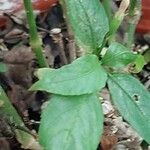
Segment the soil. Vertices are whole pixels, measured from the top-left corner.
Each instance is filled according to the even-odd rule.
[[[14,14],[5,14],[8,20],[9,24],[4,28],[0,28],[0,62],[4,62],[8,68],[8,72],[0,74],[0,84],[4,89],[13,105],[22,117],[24,122],[29,129],[33,129],[38,131],[39,124],[42,104],[47,100],[47,93],[38,91],[34,92],[28,91],[29,87],[37,80],[36,76],[34,74],[35,70],[39,67],[37,61],[33,52],[29,44],[29,39],[28,28],[25,17],[24,12],[20,15]],[[39,33],[43,41],[43,52],[45,56],[50,67],[54,68],[58,68],[64,65],[71,63],[75,59],[81,55],[75,51],[76,46],[72,35],[68,31],[67,25],[66,25],[60,5],[58,4],[51,9],[47,11],[37,15],[36,19]],[[105,116],[104,129],[104,133],[102,139],[98,149],[107,150],[112,150],[110,149],[119,150],[142,150],[142,143],[144,143],[143,139],[136,133],[128,123],[123,120],[123,119],[115,109],[111,103],[111,99],[108,91],[106,87],[101,93],[101,97],[103,98],[102,103]],[[20,145],[17,141],[14,136],[11,135],[10,137],[0,137],[0,150],[21,150]],[[146,88],[150,89],[150,65],[148,64],[143,68],[142,72],[137,75],[137,78],[144,84]],[[134,50],[142,50],[143,55],[149,47],[150,41],[144,39],[143,35],[137,35],[135,38],[135,43]],[[0,121],[1,127],[6,122]]]

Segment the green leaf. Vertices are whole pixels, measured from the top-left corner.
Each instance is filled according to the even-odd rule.
[[[5,64],[0,62],[0,73],[3,73],[7,71],[7,68]]]
[[[123,45],[116,42],[113,42],[109,47],[106,53],[102,59],[102,64],[106,66],[108,66],[114,68],[122,68],[131,63],[134,62],[137,57],[137,55],[133,53],[124,46]]]
[[[87,55],[82,57],[81,57],[74,61],[72,64],[61,67],[63,68],[57,69],[51,69],[47,68],[41,69],[38,70],[37,74],[40,80],[34,84],[31,88],[31,90],[43,90],[51,93],[63,95],[80,95],[90,93],[94,93],[92,92],[98,91],[105,86],[107,78],[107,74],[106,73],[100,64],[99,60],[98,60],[97,56],[93,55]]]
[[[138,80],[131,76],[126,74],[115,74],[109,76],[108,84],[112,99],[114,103],[117,107],[120,112],[125,119],[126,120],[130,123],[145,140],[150,144],[150,94],[145,88]]]
[[[23,128],[29,131],[25,126],[25,125],[21,118],[14,107],[13,106],[9,100],[7,96],[1,86],[0,87],[0,115],[4,115],[2,116],[5,117],[9,122],[14,124]],[[42,150],[41,146],[39,144],[34,137],[26,132],[17,129],[13,131],[16,133],[16,137],[17,139],[21,144],[22,148],[29,149],[35,149]]]
[[[22,123],[22,121],[20,117],[17,113],[17,112],[13,106],[12,105],[4,91],[0,85],[0,101],[1,105],[0,108],[0,112],[5,112],[5,115],[10,116],[12,121],[16,123],[17,125],[21,125]]]
[[[67,12],[69,19],[71,25],[75,35],[75,37],[80,47],[88,53],[91,53],[97,50],[102,44],[104,38],[106,34],[109,30],[109,25],[108,21],[107,16],[105,13],[104,9],[99,0],[64,0],[65,4],[66,4]]]
[[[143,56],[141,55],[137,55],[137,57],[134,63],[134,66],[132,70],[131,68],[131,72],[134,73],[139,73],[143,68],[146,62],[145,61]]]
[[[97,147],[99,143],[103,128],[103,115],[101,105],[98,97],[97,94],[89,94],[91,95],[73,96],[65,96],[53,95],[47,106],[44,110],[43,110],[41,118],[42,116],[39,132],[39,136],[41,145],[47,150],[96,150]]]

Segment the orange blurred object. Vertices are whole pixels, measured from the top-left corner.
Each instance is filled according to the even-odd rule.
[[[10,13],[18,11],[22,9],[23,9],[23,0],[0,0],[0,15],[2,15],[4,13]],[[57,0],[31,0],[33,7],[34,10],[38,10],[44,12],[42,11],[46,11],[56,4],[59,1]]]
[[[33,0],[33,8],[36,10],[45,11],[49,9],[53,6],[59,1],[57,0]]]
[[[142,15],[140,20],[137,26],[137,32],[141,34],[149,33],[150,31],[150,0],[142,0]]]

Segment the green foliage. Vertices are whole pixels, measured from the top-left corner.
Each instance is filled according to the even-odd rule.
[[[114,103],[122,115],[137,131],[146,141],[150,143],[150,122],[149,116],[150,100],[150,93],[135,79],[129,75],[119,73],[119,69],[122,69],[130,64],[134,64],[135,68],[131,72],[139,72],[145,64],[143,56],[133,53],[121,44],[115,42],[110,44],[106,53],[101,60],[97,59],[101,57],[98,54],[100,46],[106,46],[107,40],[114,39],[116,31],[118,28],[125,14],[126,9],[121,7],[114,17],[111,24],[112,28],[107,36],[108,28],[108,20],[104,11],[103,7],[99,1],[100,0],[63,0],[66,8],[69,20],[79,47],[86,53],[86,55],[79,58],[71,64],[64,66],[59,69],[51,69],[45,68],[37,70],[37,75],[39,79],[31,88],[30,90],[42,90],[53,94],[48,106],[43,111],[41,117],[41,122],[39,131],[40,141],[43,146],[46,150],[59,150],[61,149],[66,150],[75,149],[84,150],[84,149],[91,150],[95,150],[99,142],[102,132],[102,127],[103,117],[101,107],[96,93],[104,87],[108,78],[108,85]],[[104,69],[108,67],[115,69],[118,73],[112,75]],[[97,56],[92,54],[87,54],[88,53],[92,53],[97,54]]]
[[[100,90],[105,86],[107,78],[107,75],[105,71],[100,64],[100,63],[96,55],[86,55],[74,61],[72,64],[61,67],[63,68],[57,69],[52,69],[46,68],[38,70],[37,74],[40,80],[31,87],[32,90],[43,90],[51,93],[65,95],[76,95],[87,94],[95,92]]]
[[[19,115],[15,109],[12,105],[4,91],[0,85],[0,114],[1,114],[6,117],[7,120],[11,123],[17,125],[15,126],[19,126],[25,129],[27,128],[25,127],[24,123]],[[25,132],[21,130],[16,129],[14,132],[15,132],[17,140],[21,143],[23,148],[28,149],[29,149],[38,150],[36,149],[42,150],[40,145],[39,144],[34,138],[34,137],[26,132]]]
[[[150,94],[140,82],[136,79],[129,75],[125,74],[115,74],[109,76],[108,84],[112,99],[115,105],[118,109],[122,115],[137,131],[149,144],[150,142],[150,98]]]
[[[15,122],[17,125],[21,125],[22,123],[20,116],[19,116],[14,108],[11,104],[9,100],[1,86],[0,87],[0,101],[1,105],[0,106],[0,110],[1,112],[5,112],[7,116],[10,116],[8,117],[12,116],[11,120],[13,121],[11,122]]]
[[[103,7],[99,0],[63,0],[72,29],[79,47],[86,55],[79,58],[71,64],[64,66],[59,69],[42,68],[37,71],[37,75],[39,79],[29,90],[41,90],[53,94],[48,104],[44,109],[41,116],[41,122],[39,130],[40,144],[47,150],[96,150],[103,130],[103,115],[100,101],[98,97],[98,93],[107,83],[112,97],[113,102],[121,114],[136,130],[149,144],[150,142],[150,120],[149,116],[150,112],[150,94],[139,81],[130,75],[118,73],[114,74],[111,74],[103,69],[108,67],[118,71],[130,64],[134,64],[136,66],[130,71],[136,73],[141,71],[145,63],[143,56],[135,54],[122,45],[116,42],[110,44],[106,53],[101,60],[99,60],[100,56],[98,54],[102,47],[114,40],[115,34],[123,19],[128,5],[124,0],[116,14],[112,17],[110,9],[111,9],[109,1],[104,1],[105,9]],[[31,44],[34,50],[39,63],[40,67],[46,67],[47,65],[42,53],[41,44],[38,37],[30,0],[24,0],[31,36]],[[2,88],[0,86],[0,113],[4,113],[9,120],[19,126],[22,126],[26,128],[23,122],[17,112],[11,104]],[[29,134],[23,131],[16,129],[15,131],[18,141],[27,149],[42,149],[34,138]],[[7,68],[4,63],[0,63],[0,72],[6,72]],[[105,10],[108,11],[106,16]]]
[[[135,73],[139,73],[142,69],[144,66],[146,62],[144,59],[145,58],[141,55],[138,55],[134,63],[134,65],[135,65],[131,71],[131,72]]]
[[[96,53],[97,49],[102,45],[104,37],[109,30],[109,25],[106,13],[105,13],[104,9],[99,1],[100,0],[62,0],[65,2],[68,16],[70,23],[74,32],[75,37],[80,47],[87,53]]]
[[[47,150],[96,150],[98,143],[99,145],[100,136],[102,132],[103,124],[103,118],[101,105],[99,99],[96,92],[92,94],[79,96],[67,96],[53,95],[49,103],[43,111],[42,116],[40,128],[39,130],[40,142],[44,147]]]
[[[129,64],[134,62],[136,59],[137,57],[138,56],[129,50],[124,46],[123,45],[116,42],[113,42],[109,47],[105,55],[102,60],[102,64],[105,66],[111,67],[114,68],[122,68]]]

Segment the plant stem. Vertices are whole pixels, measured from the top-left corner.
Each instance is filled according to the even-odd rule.
[[[36,23],[35,20],[35,16],[34,16],[32,7],[31,0],[24,0],[24,5],[26,12],[28,22],[29,26],[30,38],[30,42],[31,46],[33,49],[35,54],[40,67],[48,67],[48,63],[47,65],[46,60],[43,54],[42,49],[42,41],[39,37],[37,31]]]
[[[126,45],[129,49],[131,48],[134,40],[134,33],[135,35],[136,26],[138,22],[140,17],[141,7],[141,0],[131,0],[129,10],[128,18],[129,17],[128,23],[129,21],[127,31],[125,39],[126,41],[125,40]]]
[[[16,125],[17,126],[27,130],[28,132],[29,130],[25,127],[24,123],[19,115],[15,109],[12,105],[5,93],[1,86],[0,87],[0,115],[3,115],[0,117],[2,117],[6,118],[9,122]],[[15,132],[17,140],[21,143],[22,147],[26,149],[38,150],[42,150],[41,146],[39,144],[34,137],[30,134],[26,132],[21,130],[15,129]]]
[[[115,15],[112,20],[110,24],[109,38],[109,42],[114,41],[115,40],[115,36],[117,31],[119,27],[122,22],[125,15],[125,12],[128,7],[130,3],[130,1],[128,0],[122,0],[122,1],[118,10],[115,14]]]
[[[134,41],[134,34],[136,29],[136,25],[135,24],[130,22],[129,24],[128,22],[128,27],[126,35],[127,36],[126,47],[128,47],[130,50]]]

